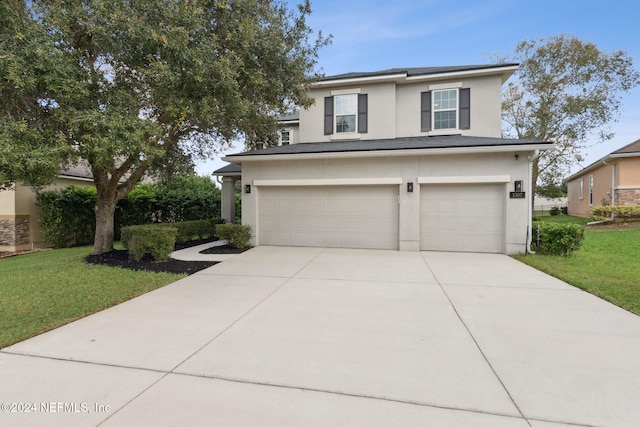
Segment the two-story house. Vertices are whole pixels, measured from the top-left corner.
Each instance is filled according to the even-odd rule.
[[[253,245],[273,245],[395,249],[412,251],[425,250],[517,253],[526,251],[531,215],[531,161],[539,151],[553,147],[550,142],[501,139],[501,87],[517,68],[517,64],[487,65],[396,69],[324,77],[310,89],[316,104],[283,121],[282,142],[280,146],[229,155],[223,159],[231,163],[223,187],[223,195],[229,208],[231,181],[242,177],[242,223],[253,227]],[[225,167],[215,173],[225,177]]]

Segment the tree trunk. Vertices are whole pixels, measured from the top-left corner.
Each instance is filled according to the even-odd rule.
[[[96,218],[96,227],[94,243],[93,254],[99,254],[113,250],[114,232],[114,219],[116,204],[116,202],[111,200],[100,200],[100,197],[96,204],[95,210]]]

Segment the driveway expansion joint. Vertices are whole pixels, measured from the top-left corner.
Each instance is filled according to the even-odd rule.
[[[489,360],[476,339],[462,317],[451,299],[444,286],[440,281],[426,259],[423,258],[424,262],[429,269],[440,286],[441,289],[459,320],[467,332],[470,338],[473,340],[474,344],[489,367],[512,403],[521,416],[520,418],[524,419],[529,425],[531,427],[531,423],[529,422],[504,383]]]

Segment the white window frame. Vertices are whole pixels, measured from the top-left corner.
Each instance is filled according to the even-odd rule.
[[[432,91],[432,128],[434,132],[443,132],[459,129],[459,98],[459,89],[450,87],[448,88],[438,89]],[[436,94],[444,92],[451,92],[455,93],[455,107],[453,108],[449,107],[436,110],[438,106],[436,99]],[[439,128],[437,127],[436,114],[439,113],[443,113],[444,112],[448,113],[452,112],[454,113],[455,127],[445,127]]]
[[[358,127],[358,93],[352,92],[354,93],[347,93],[334,95],[334,135],[352,135],[357,133]],[[349,116],[354,116],[354,124],[353,131],[338,131],[338,117],[346,117]],[[340,98],[352,98],[351,103],[352,108],[346,111],[341,111],[341,114],[339,114],[338,109],[338,103]]]
[[[290,145],[292,140],[293,132],[293,128],[282,128],[280,131],[280,145]],[[285,141],[283,137],[284,133],[288,133],[288,139],[286,144],[284,143]]]
[[[584,180],[582,177],[579,182],[579,187],[578,192],[579,190],[579,199],[582,200],[584,199]]]

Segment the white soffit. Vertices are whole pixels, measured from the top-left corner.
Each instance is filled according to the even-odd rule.
[[[257,187],[262,186],[347,186],[352,185],[356,186],[363,185],[402,185],[402,178],[349,178],[327,179],[305,179],[283,180],[254,180],[253,185]]]
[[[385,150],[347,151],[307,153],[271,154],[260,155],[256,154],[250,156],[244,155],[233,155],[225,156],[222,160],[227,162],[241,164],[245,162],[260,161],[290,160],[297,159],[321,159],[346,158],[400,157],[434,155],[461,154],[495,153],[510,152],[532,152],[538,150],[547,150],[553,148],[553,145],[534,144],[524,146],[520,145],[466,147],[441,148],[432,148]]]
[[[449,176],[427,177],[417,177],[418,184],[463,184],[486,183],[508,183],[512,180],[510,175],[497,175],[493,176]]]

